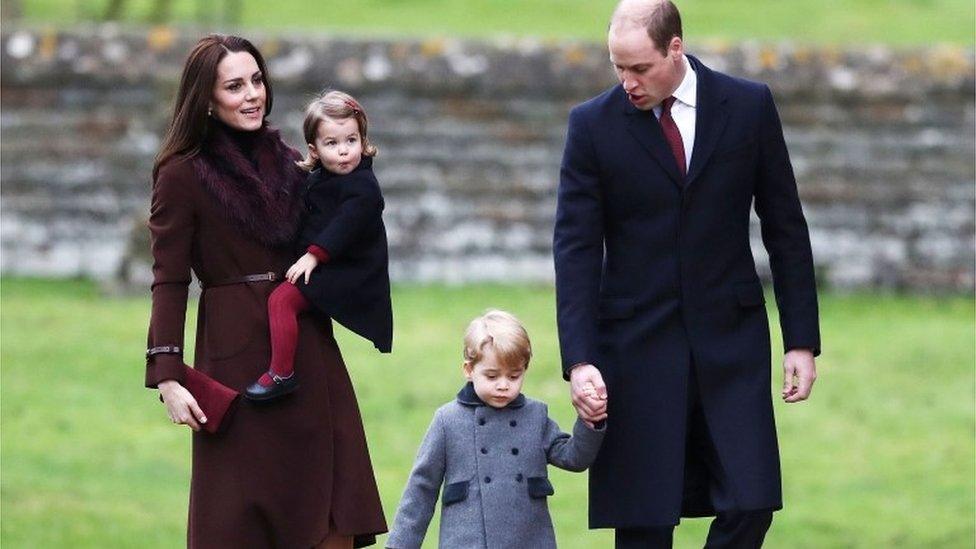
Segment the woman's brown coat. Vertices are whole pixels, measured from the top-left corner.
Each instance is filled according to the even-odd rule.
[[[356,398],[328,318],[303,314],[294,368],[302,381],[299,390],[280,401],[260,406],[242,401],[226,430],[219,434],[194,433],[187,545],[196,548],[258,547],[307,548],[332,535],[357,535],[356,546],[371,543],[374,535],[387,530],[370,461]],[[238,201],[252,198],[232,195],[257,192],[246,185],[268,185],[287,185],[285,181],[271,181],[265,161],[289,167],[293,152],[283,147],[276,132],[267,131],[266,139],[258,141],[258,161],[241,163],[232,150],[230,164],[206,163],[206,155],[191,159],[178,157],[162,165],[153,188],[150,222],[154,268],[149,346],[177,345],[182,348],[190,269],[205,284],[256,273],[283,273],[294,258],[289,246],[269,245],[266,236],[292,220],[272,218],[282,209],[264,208],[267,219],[229,210]],[[268,368],[270,355],[266,301],[277,281],[205,287],[199,302],[194,367],[239,392]],[[166,379],[181,379],[183,357],[172,353],[152,356],[147,365],[146,384],[151,387]],[[300,198],[285,187],[286,201]],[[262,235],[255,236],[264,222],[270,224]],[[223,177],[224,189],[213,186]]]

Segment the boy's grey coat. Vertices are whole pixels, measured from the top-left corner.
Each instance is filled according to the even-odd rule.
[[[547,463],[572,471],[583,471],[594,461],[605,432],[592,430],[577,418],[572,437],[561,431],[555,421],[549,418],[546,404],[520,396],[506,407],[498,409],[486,405],[477,397],[470,382],[459,393],[457,399],[438,409],[422,443],[398,509],[387,547],[398,549],[420,548],[443,482],[443,492],[439,544],[443,548],[555,548],[555,537],[545,498],[554,492],[547,476]]]

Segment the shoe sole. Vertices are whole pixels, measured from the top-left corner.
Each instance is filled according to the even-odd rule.
[[[273,401],[288,395],[299,388],[301,386],[297,383],[295,386],[285,391],[269,397],[255,397],[251,396],[246,393],[243,394],[244,398],[252,402],[268,402]]]

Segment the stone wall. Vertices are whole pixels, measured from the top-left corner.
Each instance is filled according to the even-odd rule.
[[[550,242],[559,164],[568,109],[614,83],[603,45],[528,41],[469,42],[449,40],[356,41],[325,36],[249,35],[267,57],[275,88],[274,123],[298,146],[303,102],[327,85],[355,93],[370,111],[372,136],[381,150],[375,169],[386,194],[393,276],[398,280],[462,282],[476,280],[552,280]],[[946,290],[974,289],[974,177],[974,50],[944,47],[896,51],[881,47],[849,51],[760,44],[698,44],[688,36],[689,51],[717,70],[769,83],[777,99],[810,227],[819,278],[835,287],[887,287]],[[182,62],[199,32],[173,28],[130,30],[106,26],[56,31],[3,27],[0,72],[0,178],[0,271],[6,274],[145,278],[145,219],[152,159],[167,120]],[[753,247],[764,277],[767,269],[756,223]]]

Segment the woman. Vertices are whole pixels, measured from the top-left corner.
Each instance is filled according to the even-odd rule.
[[[294,259],[292,246],[300,215],[300,186],[305,176],[295,163],[301,156],[282,142],[278,133],[267,127],[273,96],[263,58],[251,43],[239,37],[211,35],[197,43],[184,66],[172,122],[155,163],[150,221],[154,275],[146,385],[158,388],[172,420],[194,429],[188,536],[189,547],[346,547],[370,545],[386,528],[355,396],[328,320],[302,317],[295,364],[303,379],[303,389],[291,397],[265,407],[242,403],[227,426],[216,435],[199,431],[206,419],[184,383],[183,335],[188,286],[191,268],[204,288],[200,299],[194,365],[201,372],[238,392],[266,369],[270,356],[266,302],[282,273]]]

